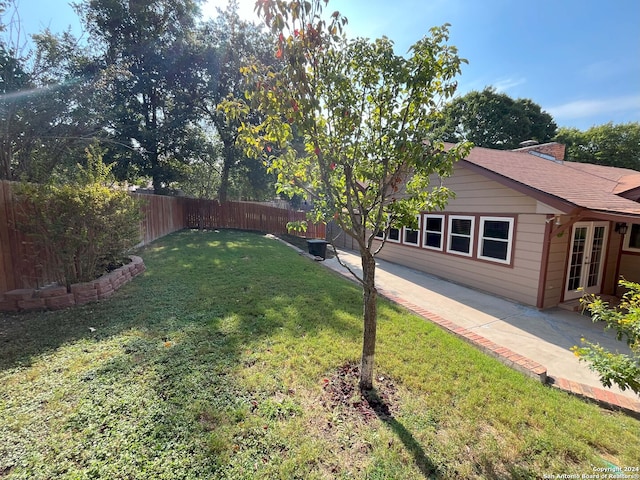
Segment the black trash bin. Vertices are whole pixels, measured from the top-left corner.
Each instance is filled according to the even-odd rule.
[[[323,260],[326,259],[326,249],[328,242],[324,240],[320,239],[308,239],[307,241],[309,254],[317,257],[321,257]]]

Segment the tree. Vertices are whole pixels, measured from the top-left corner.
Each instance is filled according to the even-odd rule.
[[[633,122],[622,124],[615,124],[611,123],[595,126],[585,131],[574,128],[560,128],[555,140],[566,145],[566,159],[572,161],[626,168],[640,171],[640,122]]]
[[[471,141],[477,146],[509,150],[517,148],[521,142],[528,140],[535,140],[541,143],[550,141],[556,133],[557,126],[549,114],[541,110],[540,106],[528,99],[520,99],[514,100],[504,93],[498,93],[492,88],[485,88],[482,92],[473,91],[455,99],[444,107],[439,124],[446,141]]]
[[[194,90],[194,104],[215,127],[223,144],[218,199],[222,202],[227,200],[233,177],[238,178],[242,171],[257,174],[254,179],[263,183],[267,176],[263,165],[253,159],[247,159],[237,147],[236,142],[240,124],[237,120],[226,115],[224,111],[218,108],[219,104],[229,98],[242,99],[246,90],[245,79],[240,69],[256,59],[265,64],[273,64],[273,53],[268,35],[255,25],[241,20],[238,13],[237,1],[231,0],[224,11],[219,9],[217,18],[205,24],[201,30],[201,41],[204,48],[202,55],[202,69],[207,72],[205,82],[201,83],[199,91]],[[240,170],[234,175],[233,169]]]
[[[91,63],[85,49],[81,47],[78,39],[68,32],[54,34],[47,30],[31,36],[32,43],[28,44],[22,37],[17,7],[14,2],[5,37],[0,42],[0,71],[1,75],[0,122],[0,178],[45,181],[55,168],[69,167],[85,160],[84,149],[97,137],[105,135],[102,129],[103,112],[108,111],[100,101],[103,89],[99,88],[102,76]]]
[[[181,166],[191,158],[190,145],[201,145],[191,140],[198,135],[197,117],[191,102],[191,89],[199,80],[194,42],[199,0],[85,0],[76,7],[94,41],[94,48],[102,52],[103,68],[113,70],[112,84],[108,86],[112,97],[110,120],[106,127],[111,134],[115,143],[125,148],[112,149],[119,164],[116,170],[120,176],[150,175],[156,193],[162,193],[177,176]]]
[[[583,347],[574,346],[572,350],[581,360],[589,363],[591,369],[599,373],[601,383],[608,388],[614,384],[618,385],[622,390],[630,389],[640,395],[640,284],[622,280],[618,284],[627,289],[619,306],[615,308],[611,307],[599,297],[593,296],[588,296],[582,299],[582,303],[591,312],[594,322],[602,321],[606,323],[606,329],[614,329],[618,340],[625,340],[631,351],[631,355],[610,352],[601,346],[582,339]]]
[[[347,40],[340,33],[347,20],[335,11],[327,22],[322,17],[323,0],[309,2],[265,0],[259,3],[258,10],[267,25],[277,37],[278,67],[262,69],[255,65],[245,70],[254,89],[249,95],[251,104],[265,116],[259,126],[244,122],[240,131],[242,140],[252,155],[266,155],[270,170],[278,173],[278,192],[290,195],[304,193],[313,199],[312,220],[326,222],[333,219],[358,245],[362,263],[362,276],[352,272],[363,288],[363,344],[359,385],[364,390],[372,389],[377,323],[375,272],[375,257],[392,226],[414,224],[418,211],[442,209],[451,193],[447,188],[431,185],[431,179],[450,175],[454,162],[469,152],[466,144],[447,149],[432,136],[434,114],[440,103],[454,93],[461,63],[455,47],[447,45],[448,26],[433,28],[430,35],[413,45],[407,58],[394,54],[392,42],[386,38],[370,41],[365,39]],[[229,101],[227,111],[249,112],[249,105]],[[379,245],[375,239],[378,231],[383,232],[383,241]],[[297,138],[303,138],[303,148],[294,148]]]

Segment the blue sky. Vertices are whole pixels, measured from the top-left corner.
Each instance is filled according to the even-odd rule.
[[[508,0],[330,0],[328,7],[329,13],[337,9],[349,19],[346,31],[349,36],[378,37],[385,35],[394,41],[399,53],[405,53],[410,45],[428,33],[430,27],[450,23],[450,43],[458,47],[460,55],[469,60],[459,80],[459,94],[492,86],[514,98],[530,98],[553,116],[558,125],[583,129],[609,122],[620,123],[640,121],[640,0],[540,0],[532,1]],[[68,0],[17,0],[24,33],[34,33],[46,27],[58,33],[70,26],[76,33],[81,30]],[[239,0],[241,14],[251,19],[255,0]],[[225,5],[227,0],[208,0],[203,9],[204,15],[215,15],[215,5]]]

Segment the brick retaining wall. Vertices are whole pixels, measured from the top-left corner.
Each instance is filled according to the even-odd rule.
[[[130,256],[131,262],[91,282],[72,284],[69,293],[65,286],[53,286],[41,289],[21,289],[5,292],[0,298],[0,312],[36,311],[43,310],[56,310],[106,299],[110,297],[123,285],[129,282],[133,278],[145,271],[145,264],[140,256]]]

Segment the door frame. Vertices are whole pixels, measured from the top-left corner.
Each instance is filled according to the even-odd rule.
[[[607,255],[608,242],[610,222],[604,221],[581,221],[576,223],[572,226],[565,272],[565,280],[563,290],[563,296],[565,301],[572,300],[582,297],[585,293],[596,294],[601,294],[604,280],[605,266]],[[576,232],[578,228],[586,228],[587,232],[580,270],[580,290],[574,289],[569,289],[569,283],[571,280],[572,259]],[[604,227],[601,254],[599,261],[599,268],[597,274],[597,283],[591,287],[586,287],[584,284],[589,273],[590,258],[593,252],[595,232],[596,227]]]

